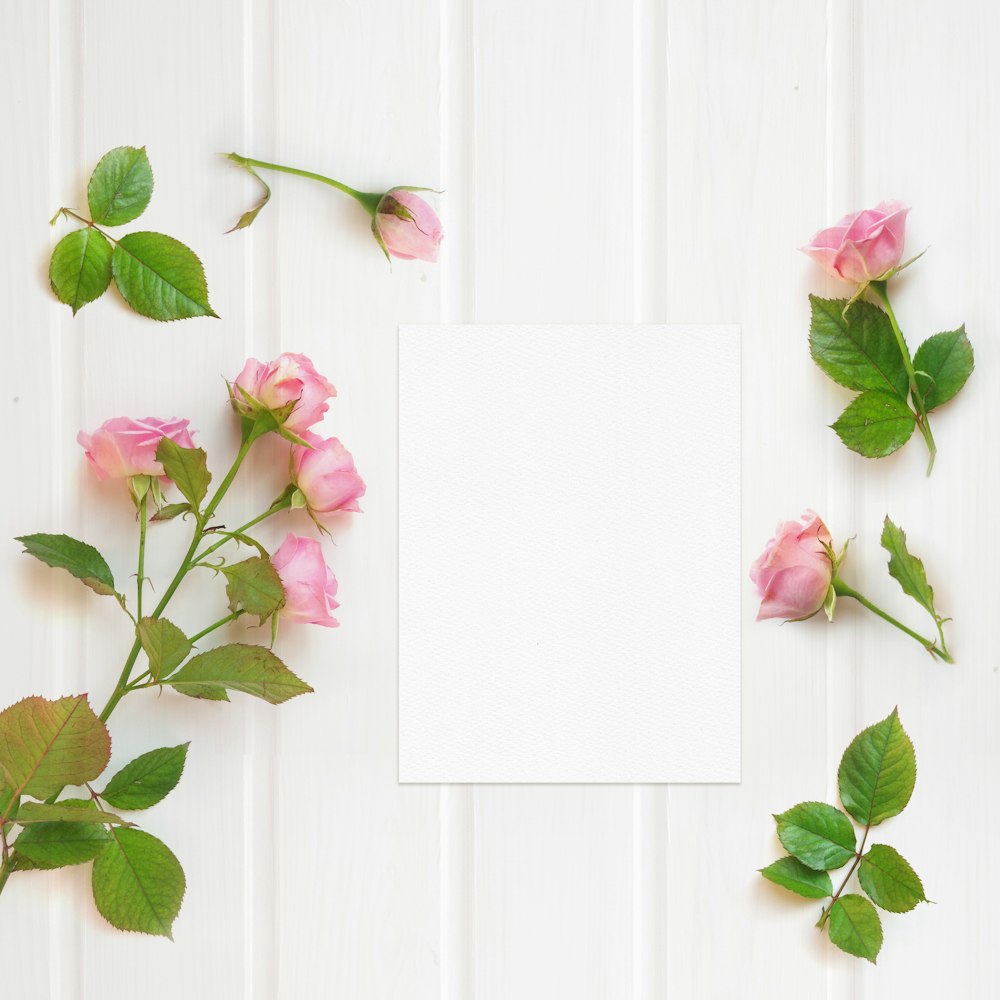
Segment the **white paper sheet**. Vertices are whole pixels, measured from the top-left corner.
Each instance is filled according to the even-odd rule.
[[[740,590],[745,576],[740,555],[740,332],[733,326],[615,326],[407,326],[399,332],[399,776],[400,782],[735,782],[740,778]]]

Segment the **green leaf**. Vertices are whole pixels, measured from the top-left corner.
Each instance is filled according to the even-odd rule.
[[[905,404],[908,392],[908,376],[887,313],[870,303],[860,300],[851,305],[844,317],[845,300],[828,300],[810,295],[812,315],[810,331],[810,352],[817,365],[832,379],[846,388],[860,391],[871,390],[889,393]]]
[[[156,452],[156,458],[163,466],[166,475],[189,502],[194,510],[198,510],[207,493],[212,477],[207,468],[207,455],[202,448],[187,448],[182,446],[165,436],[160,440]]]
[[[839,898],[831,907],[829,921],[829,932],[831,941],[844,951],[854,956],[863,958],[875,964],[883,940],[881,923],[877,912],[870,902],[860,895],[850,894]]]
[[[272,704],[280,704],[300,694],[309,692],[313,689],[290,671],[275,654],[265,647],[238,643],[220,646],[192,658],[175,674],[165,682],[181,693],[194,697],[223,700],[226,690],[238,691],[258,697]]]
[[[144,148],[122,146],[111,150],[100,160],[89,181],[87,194],[91,215],[94,222],[111,226],[118,226],[138,218],[148,206],[153,188],[153,177],[151,167]]]
[[[850,450],[869,458],[885,457],[899,449],[911,436],[916,426],[915,417],[905,402],[887,392],[866,391],[854,399],[832,426],[842,441]]]
[[[201,263],[195,254],[184,244],[166,235],[150,232],[139,232],[126,235],[115,245],[112,262],[113,274],[117,288],[130,307],[140,314],[159,321],[167,321],[202,316],[218,317],[209,304],[207,285]]]
[[[143,754],[129,763],[110,780],[100,797],[114,807],[125,810],[141,810],[151,807],[167,796],[176,786],[183,772],[189,743],[173,747],[157,749]]]
[[[974,368],[974,353],[963,326],[957,330],[935,334],[921,344],[912,360],[917,374],[917,385],[924,398],[927,409],[931,410],[949,401],[961,390]]]
[[[898,712],[895,708],[885,720],[867,728],[854,738],[842,757],[838,773],[838,782],[841,799],[846,810],[860,824],[874,826],[899,813],[905,808],[913,792],[916,776],[916,765],[914,749],[899,720]]]
[[[173,519],[181,515],[191,512],[191,504],[186,503],[179,503],[167,504],[163,506],[152,516],[151,521],[158,522],[165,522]]]
[[[53,869],[82,863],[92,860],[107,844],[109,836],[103,825],[91,822],[69,822],[62,821],[33,824],[25,828],[14,843],[17,854],[17,868],[22,869]],[[96,815],[97,810],[92,800],[67,799],[55,804],[61,807],[75,807],[81,810],[88,810]]]
[[[814,899],[820,899],[832,895],[832,884],[829,874],[825,871],[817,871],[808,867],[794,857],[786,857],[778,860],[760,871],[764,878],[803,897]]]
[[[920,559],[910,554],[907,547],[905,532],[897,526],[886,516],[880,543],[890,556],[888,566],[890,575],[899,583],[903,591],[919,603],[936,621],[940,621],[934,607],[934,597],[933,590],[927,581],[924,567]]]
[[[101,233],[89,226],[69,233],[54,248],[50,262],[49,275],[51,288],[61,302],[71,306],[74,315],[86,304],[98,298],[107,290],[112,274],[111,264],[112,250],[110,243]]]
[[[104,596],[117,596],[113,576],[107,563],[97,549],[85,543],[63,534],[56,535],[39,533],[15,538],[24,545],[24,552],[55,568],[63,568],[98,594]]]
[[[111,832],[110,840],[95,860],[92,877],[92,887],[95,903],[102,916],[116,928],[172,938],[172,924],[180,909],[185,889],[185,878],[180,863],[166,845],[148,833],[135,829],[116,829]]]
[[[83,800],[78,800],[83,804],[70,804],[65,800],[52,804],[27,801],[21,804],[16,815],[11,821],[23,826],[38,824],[62,823],[66,822],[123,825],[132,825],[115,814],[89,807]]]
[[[261,624],[285,604],[285,593],[281,580],[270,561],[259,556],[255,556],[230,566],[223,566],[221,570],[226,575],[230,610],[235,611],[241,610],[258,617]]]
[[[256,171],[241,157],[235,153],[230,153],[227,158],[240,165],[259,182],[263,190],[259,201],[250,209],[243,213],[237,222],[228,232],[232,232],[249,227],[255,220],[259,213],[271,199],[271,191],[269,187]]]
[[[818,871],[838,869],[855,856],[856,840],[854,828],[846,815],[832,806],[818,802],[806,802],[795,806],[783,813],[775,816],[779,840],[788,852],[808,867]]]
[[[148,660],[151,677],[154,681],[158,681],[179,666],[191,651],[192,646],[189,640],[179,628],[167,619],[143,617],[137,627],[137,634]]]
[[[68,785],[79,785],[95,779],[103,772],[110,756],[110,737],[104,725],[91,709],[85,694],[51,701],[36,696],[24,699],[0,713],[0,768],[7,787],[13,790],[13,799],[25,794],[41,800],[55,794]]]
[[[890,912],[908,912],[921,902],[926,902],[922,882],[908,862],[893,848],[885,845],[875,844],[862,859],[858,871],[860,885],[878,906]]]

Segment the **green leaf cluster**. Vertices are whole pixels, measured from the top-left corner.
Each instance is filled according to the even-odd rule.
[[[90,220],[66,208],[56,214],[81,220],[86,226],[68,234],[54,247],[49,268],[50,285],[58,299],[72,308],[74,314],[105,293],[112,279],[125,302],[139,314],[161,321],[216,315],[209,302],[207,285],[201,261],[190,248],[170,236],[153,232],[134,232],[117,239],[97,227],[116,227],[134,221],[146,210],[153,192],[153,174],[145,149],[125,146],[110,150],[99,162],[88,183],[87,196]]]
[[[849,449],[868,458],[880,458],[893,453],[905,444],[928,413],[952,399],[964,385],[974,367],[974,353],[963,326],[954,331],[938,333],[921,344],[913,358],[904,358],[888,313],[869,301],[830,300],[811,295],[810,353],[817,365],[834,381],[858,394],[831,427]],[[911,390],[907,361],[915,371],[917,396]]]
[[[908,862],[891,846],[876,843],[866,846],[871,829],[901,812],[911,799],[916,779],[915,751],[894,709],[887,718],[863,731],[847,747],[838,770],[838,786],[843,810],[822,802],[803,802],[776,816],[777,836],[788,854],[760,871],[766,880],[807,899],[830,899],[823,908],[817,926],[828,931],[831,941],[847,953],[875,962],[884,938],[877,908],[894,913],[908,912],[926,900],[922,882]],[[850,867],[836,892],[829,873],[850,863]],[[861,893],[843,892],[856,871]],[[853,821],[862,827],[860,843]]]

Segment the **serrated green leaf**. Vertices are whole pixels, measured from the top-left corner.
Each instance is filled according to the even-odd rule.
[[[191,643],[181,630],[168,619],[143,617],[137,627],[137,633],[142,647],[147,656],[151,676],[154,681],[158,681],[179,666],[192,650]]]
[[[906,860],[893,848],[886,845],[874,844],[862,859],[858,870],[859,882],[864,890],[879,907],[891,912],[908,912],[926,899],[920,878]]]
[[[805,865],[815,870],[833,870],[841,867],[855,856],[856,848],[855,831],[848,817],[839,810],[825,803],[815,802],[803,802],[775,817],[779,839],[786,850]]]
[[[870,902],[860,895],[850,894],[841,897],[832,905],[829,918],[829,932],[831,941],[847,953],[868,960],[874,965],[883,940],[881,923],[877,912]]]
[[[889,393],[905,404],[908,392],[908,376],[889,319],[885,312],[872,304],[861,300],[851,305],[844,317],[845,300],[828,300],[810,295],[812,317],[809,342],[811,355],[818,366],[832,379],[844,387],[858,391],[873,390]]]
[[[926,408],[931,411],[949,401],[961,390],[974,368],[974,351],[963,326],[957,330],[935,334],[920,345],[913,360],[918,388],[923,395]]]
[[[869,390],[856,397],[847,407],[832,427],[846,446],[851,450],[869,458],[885,457],[902,447],[912,434],[916,426],[915,416],[904,401],[889,393]]]
[[[830,876],[826,871],[817,871],[808,867],[794,857],[789,856],[778,860],[760,871],[764,878],[801,896],[812,899],[819,899],[831,896],[833,891]]]
[[[48,870],[82,863],[92,860],[105,846],[109,836],[103,825],[87,822],[50,822],[30,825],[23,830],[13,845],[16,852],[18,870],[35,869]],[[92,800],[67,799],[59,801],[58,806],[71,807],[97,812]]]
[[[111,150],[100,160],[89,181],[87,194],[92,220],[97,223],[112,226],[118,226],[138,218],[148,206],[153,188],[153,177],[151,167],[144,148],[122,146]]]
[[[138,232],[126,235],[115,245],[112,261],[113,274],[117,288],[130,307],[140,314],[159,321],[169,321],[200,316],[218,317],[210,306],[204,270],[198,257],[184,244],[166,235],[150,232]]]
[[[115,814],[94,808],[88,808],[84,805],[68,804],[66,800],[52,804],[28,801],[22,802],[11,822],[24,826],[35,824],[50,824],[70,822],[75,823],[91,823],[117,825],[132,825]]]
[[[92,877],[92,887],[95,903],[102,916],[116,928],[172,938],[172,924],[180,909],[185,889],[185,878],[180,863],[166,845],[148,833],[135,829],[116,829],[111,832],[109,842],[95,859]]]
[[[192,658],[175,674],[164,682],[179,692],[194,697],[221,700],[226,690],[238,691],[258,697],[272,704],[280,704],[300,694],[309,692],[313,689],[290,671],[275,654],[265,647],[235,643],[217,647]]]
[[[71,307],[74,315],[86,304],[100,297],[109,286],[112,275],[112,248],[107,239],[98,231],[89,226],[72,232],[59,241],[53,251],[49,268],[50,285],[59,300]]]
[[[194,509],[198,510],[207,493],[212,477],[207,468],[207,455],[202,448],[185,448],[164,435],[157,447],[156,458],[163,466],[164,472]]]
[[[176,786],[183,772],[189,742],[175,747],[157,749],[140,755],[114,775],[100,795],[108,804],[123,810],[141,810],[151,807],[167,796]]]
[[[899,813],[905,808],[913,792],[916,776],[916,763],[913,745],[900,723],[898,712],[895,708],[886,719],[867,728],[854,738],[842,757],[838,773],[840,797],[847,812],[863,825],[874,826]]]
[[[235,611],[241,610],[258,617],[261,624],[285,604],[284,586],[269,559],[256,556],[221,569],[227,580],[226,586],[230,610]]]
[[[186,503],[181,503],[165,504],[152,516],[151,521],[158,522],[166,522],[191,511],[191,504]]]
[[[110,737],[104,725],[92,711],[85,694],[51,701],[36,696],[24,699],[0,713],[0,771],[5,775],[5,784],[13,790],[12,800],[23,794],[43,800],[69,785],[79,785],[95,779],[103,772],[110,756]]]
[[[23,544],[25,553],[33,556],[51,567],[64,569],[101,596],[117,596],[113,576],[109,566],[96,548],[67,535],[39,533],[15,538]]]
[[[890,575],[899,583],[903,591],[919,603],[937,622],[938,618],[934,605],[934,597],[933,590],[927,581],[925,569],[920,559],[910,554],[907,547],[905,531],[897,526],[886,516],[880,543],[890,556],[888,566]]]

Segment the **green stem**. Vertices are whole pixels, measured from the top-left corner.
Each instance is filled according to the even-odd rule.
[[[147,498],[145,494],[139,504],[139,537],[137,583],[137,605],[136,618],[141,620],[142,616],[143,591],[144,587],[144,562],[147,525]]]
[[[204,526],[228,491],[257,436],[252,431],[242,443],[238,453],[230,469],[202,514],[198,516],[192,541],[174,577],[151,615],[152,618],[159,618],[193,564],[195,554],[205,535]],[[126,660],[114,691],[99,716],[102,721],[106,722],[114,709],[128,691],[128,681],[141,649],[141,643],[137,636]]]
[[[921,635],[900,622],[885,612],[847,584],[838,576],[833,581],[834,590],[838,596],[852,598],[869,610],[917,641],[930,653],[949,663],[954,662],[945,645],[942,628],[938,625],[941,642],[940,648],[933,641]]]
[[[202,561],[234,537],[243,534],[250,528],[256,525],[272,515],[290,507],[290,500],[274,505],[264,512],[233,531],[212,532],[223,537],[197,555],[192,561],[192,565]]]
[[[926,475],[931,475],[937,451],[930,425],[925,400],[917,385],[916,374],[909,351],[889,298],[887,288],[887,281],[871,281],[870,287],[882,302],[894,333],[908,379],[910,394],[917,409],[917,423],[929,451],[929,461]]]
[[[237,619],[246,612],[242,610],[238,610],[222,618],[191,637],[189,641],[194,645],[200,639],[214,631]]]
[[[870,831],[870,822],[864,830],[860,846],[855,853],[855,858],[845,877],[836,891],[831,898],[830,905],[825,908],[819,921],[816,926],[822,929],[825,925],[828,919],[833,906],[840,897],[850,878],[856,869],[862,859],[868,835]]]
[[[313,172],[260,160],[244,157],[236,153],[230,153],[229,159],[244,166],[254,167],[282,172],[317,181],[337,189],[349,195],[359,202],[366,210],[373,218],[377,207],[383,196],[382,194],[361,192],[332,178]]]

